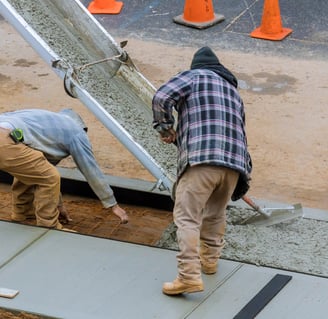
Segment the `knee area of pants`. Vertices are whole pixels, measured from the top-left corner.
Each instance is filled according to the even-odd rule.
[[[61,178],[60,174],[57,170],[55,171],[51,174],[48,176],[48,180],[53,182],[54,183],[59,183]]]

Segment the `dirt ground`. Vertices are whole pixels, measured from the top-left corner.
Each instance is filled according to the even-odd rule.
[[[304,207],[328,209],[327,188],[327,160],[328,156],[327,139],[327,116],[328,84],[327,61],[294,59],[215,50],[222,62],[235,73],[240,82],[240,92],[245,104],[248,140],[254,166],[250,196],[288,203],[301,202]],[[112,136],[86,108],[83,104],[65,94],[62,81],[40,58],[20,36],[7,23],[1,22],[0,83],[0,112],[17,109],[34,107],[58,110],[64,107],[72,107],[82,115],[89,127],[89,134],[98,160],[105,172],[114,175],[150,180],[154,179],[135,158],[119,143]],[[157,87],[173,75],[189,66],[193,54],[197,48],[178,47],[132,39],[128,39],[128,44],[126,49],[139,69],[147,79]],[[67,166],[74,165],[69,160],[62,164]]]
[[[23,312],[13,312],[0,309],[0,315],[1,319],[46,319],[46,318],[36,315]]]
[[[327,167],[328,149],[327,145],[328,89],[328,61],[293,59],[222,51],[215,49],[222,63],[234,72],[240,81],[240,92],[245,103],[246,111],[248,140],[254,168],[249,196],[257,198],[289,203],[301,202],[303,206],[328,210],[327,188],[328,172]],[[57,111],[65,107],[71,107],[77,110],[88,124],[90,138],[97,158],[105,173],[118,176],[138,178],[146,180],[155,180],[150,174],[97,120],[78,100],[70,98],[64,91],[62,82],[10,25],[0,19],[0,112],[29,108],[43,108]],[[150,209],[146,207],[122,206],[127,209],[131,223],[121,226],[116,218],[106,213],[98,200],[64,195],[65,203],[73,218],[73,222],[68,226],[80,233],[150,245],[154,245],[163,231],[172,221],[171,212]],[[128,39],[127,51],[144,76],[157,87],[173,75],[189,66],[193,54],[197,48],[178,47],[132,39]],[[1,185],[0,194],[0,219],[8,220],[11,204],[10,190],[8,185]],[[32,316],[6,315],[0,311],[0,318],[38,318]],[[67,167],[74,165],[69,158],[60,165]]]

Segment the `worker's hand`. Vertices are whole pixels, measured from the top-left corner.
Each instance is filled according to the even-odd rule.
[[[160,135],[161,140],[165,143],[170,144],[175,142],[176,138],[176,134],[175,130],[171,128],[171,129],[164,131],[161,132]]]
[[[58,209],[60,214],[59,215],[60,219],[61,217],[61,222],[64,224],[66,224],[71,221],[73,220],[70,216],[66,208],[63,204],[61,204],[57,206],[57,210]]]
[[[124,209],[123,209],[117,204],[111,207],[113,213],[120,218],[122,224],[124,224],[128,223],[128,217]]]

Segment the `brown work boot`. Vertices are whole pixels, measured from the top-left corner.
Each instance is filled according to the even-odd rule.
[[[191,281],[185,282],[180,279],[181,278],[177,278],[172,282],[167,282],[163,284],[162,291],[164,294],[171,295],[176,295],[184,293],[188,293],[199,292],[204,290],[203,282],[201,280],[197,281]]]
[[[218,263],[216,262],[213,263],[207,262],[202,261],[201,264],[201,269],[204,274],[211,275],[216,273],[217,271],[217,267]]]
[[[200,254],[201,270],[204,274],[211,275],[216,273],[217,272],[217,268],[219,256],[216,252],[216,254],[214,254],[215,252],[216,251],[203,241],[201,241],[200,244]],[[223,243],[222,246],[224,245]]]

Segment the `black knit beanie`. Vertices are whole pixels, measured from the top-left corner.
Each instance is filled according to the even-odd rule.
[[[219,60],[215,54],[209,47],[205,46],[205,47],[200,48],[194,55],[191,65],[191,69],[194,69],[201,68],[208,65],[215,65],[220,64]]]
[[[238,81],[236,77],[226,68],[221,64],[218,58],[215,54],[209,47],[205,46],[205,47],[200,48],[194,55],[191,65],[191,69],[206,69],[210,70],[214,72],[226,80],[235,87],[237,88],[238,86]]]

